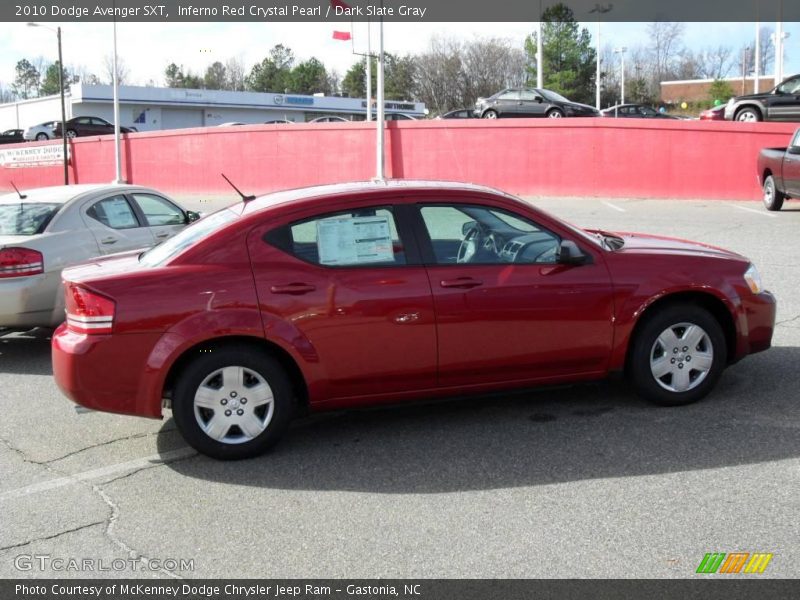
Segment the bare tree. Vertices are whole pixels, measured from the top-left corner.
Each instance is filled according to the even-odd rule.
[[[130,71],[124,60],[118,55],[117,58],[117,79],[119,85],[125,85],[129,83]],[[113,64],[113,55],[109,54],[105,54],[103,59],[105,80],[109,84],[113,84],[113,75],[114,71]]]
[[[652,76],[656,79],[652,82],[659,85],[661,81],[673,78],[682,48],[682,40],[685,24],[677,22],[653,22],[648,27],[648,33],[650,40],[649,46],[653,71]]]
[[[440,113],[460,105],[463,97],[462,87],[462,45],[460,41],[438,37],[433,37],[427,51],[417,56],[417,67],[415,75],[415,86],[417,95],[432,111]]]
[[[701,77],[709,79],[723,79],[729,75],[734,65],[733,54],[733,49],[729,46],[720,45],[714,48],[708,48],[698,53],[698,69]]]
[[[492,38],[488,39],[479,39],[464,43],[461,49],[462,53],[462,93],[461,104],[465,106],[472,106],[478,97],[491,95],[506,87],[515,87],[523,85],[526,79],[525,66],[526,57],[523,50],[515,47],[507,40]]]
[[[226,80],[225,89],[233,91],[245,91],[245,82],[246,72],[243,60],[241,57],[230,57],[225,63]]]

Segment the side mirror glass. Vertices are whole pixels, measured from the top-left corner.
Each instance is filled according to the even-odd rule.
[[[557,262],[564,265],[580,265],[585,264],[588,260],[588,256],[582,252],[575,242],[568,240],[562,240],[558,251]]]
[[[800,155],[800,146],[791,146],[787,148],[787,153],[794,155]]]
[[[536,96],[535,100],[536,102],[541,104],[543,101],[543,100],[542,96]]]
[[[200,219],[201,215],[194,211],[189,211],[186,211],[186,224],[191,223]]]

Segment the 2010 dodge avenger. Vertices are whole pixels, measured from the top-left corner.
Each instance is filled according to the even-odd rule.
[[[394,181],[332,185],[270,194],[214,213],[149,251],[105,258],[64,271],[67,320],[53,335],[54,374],[60,387],[72,400],[91,409],[158,418],[169,405],[181,434],[198,451],[220,459],[248,458],[265,450],[281,438],[291,417],[302,409],[322,410],[600,378],[623,371],[641,395],[661,405],[679,405],[699,400],[711,391],[726,366],[771,346],[776,300],[763,288],[756,268],[743,256],[714,247],[669,238],[578,229],[500,191],[467,184]]]

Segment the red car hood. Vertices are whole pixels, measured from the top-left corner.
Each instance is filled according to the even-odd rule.
[[[711,245],[674,238],[647,234],[623,232],[612,233],[624,240],[624,245],[617,251],[622,252],[630,252],[689,255],[723,258],[748,262],[746,257],[731,251]]]

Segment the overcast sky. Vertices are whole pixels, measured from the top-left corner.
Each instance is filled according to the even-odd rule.
[[[247,69],[263,58],[271,47],[279,43],[291,48],[299,60],[315,56],[343,75],[354,61],[349,42],[333,41],[333,29],[347,28],[347,24],[315,23],[125,23],[118,25],[118,51],[129,70],[131,83],[144,85],[150,80],[163,84],[165,66],[172,61],[199,74],[215,60],[223,61],[233,56],[242,57]],[[433,34],[468,39],[478,36],[507,38],[521,45],[526,35],[535,28],[535,23],[390,23],[385,26],[385,49],[389,52],[403,54],[424,51]],[[14,80],[14,65],[19,59],[43,56],[49,60],[57,59],[56,35],[45,29],[28,27],[20,23],[0,23],[0,83],[7,87]],[[61,23],[63,30],[64,61],[67,66],[83,66],[105,79],[104,56],[112,53],[112,25],[108,23]],[[722,44],[738,48],[754,39],[755,24],[746,23],[685,23],[684,45],[696,50]],[[631,46],[647,43],[647,23],[604,23],[602,30],[602,45]],[[791,35],[786,41],[785,75],[800,72],[800,23],[786,23],[785,28]],[[356,46],[365,46],[366,24],[357,23],[355,33]],[[596,24],[587,23],[590,32],[595,36]],[[372,25],[374,37],[377,43],[376,26]]]

